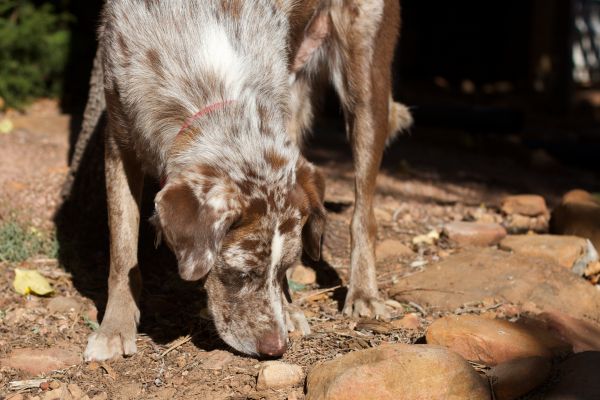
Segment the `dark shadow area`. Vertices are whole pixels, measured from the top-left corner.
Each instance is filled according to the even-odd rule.
[[[73,284],[80,293],[95,302],[101,320],[106,306],[109,257],[106,195],[104,174],[103,145],[104,117],[91,137],[74,180],[71,191],[60,207],[55,217],[57,236],[60,245],[59,260],[66,270],[72,274]],[[141,213],[139,248],[139,263],[143,281],[143,287],[140,301],[141,317],[139,332],[150,336],[156,343],[165,344],[188,334],[193,334],[193,342],[202,349],[227,348],[218,336],[211,321],[201,318],[201,311],[206,308],[206,298],[201,282],[184,282],[177,273],[176,260],[165,244],[154,248],[155,232],[148,220],[154,211],[153,199],[160,186],[155,182],[147,180],[144,189]]]
[[[314,269],[316,273],[316,280],[320,288],[328,288],[343,284],[337,272],[334,267],[321,258],[320,260],[316,261],[313,260],[309,257],[304,254],[301,260],[304,265]]]
[[[87,0],[85,1],[72,1],[68,2],[67,10],[73,17],[70,25],[71,37],[67,63],[64,72],[64,86],[60,104],[63,112],[71,114],[69,142],[71,147],[68,156],[69,163],[71,160],[82,121],[82,117],[88,95],[90,75],[97,45],[97,34],[101,9],[104,0]]]

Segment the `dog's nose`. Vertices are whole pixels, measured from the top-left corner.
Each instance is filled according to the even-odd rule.
[[[287,348],[287,345],[285,341],[277,331],[273,331],[265,334],[258,340],[258,344],[257,349],[260,354],[263,355],[272,357],[281,356],[284,354]]]

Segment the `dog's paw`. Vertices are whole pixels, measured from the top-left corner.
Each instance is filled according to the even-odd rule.
[[[355,296],[351,290],[346,297],[343,314],[347,316],[371,318],[389,319],[389,314],[383,301],[377,297],[369,296]]]
[[[88,339],[88,343],[84,353],[84,357],[85,361],[101,361],[111,359],[123,355],[131,355],[137,352],[136,339],[135,332],[127,334],[120,332],[113,331],[106,333],[101,328],[98,332],[91,334]]]
[[[285,313],[286,323],[288,332],[299,332],[303,336],[307,335],[311,333],[310,327],[302,310],[299,308],[290,304],[289,303],[286,307]]]

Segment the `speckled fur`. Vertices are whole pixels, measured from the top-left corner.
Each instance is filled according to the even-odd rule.
[[[379,314],[377,286],[374,280],[372,193],[383,147],[389,135],[411,123],[409,113],[389,97],[389,71],[397,21],[384,30],[385,6],[396,12],[393,0],[252,0],[205,0],[201,1],[107,0],[99,33],[99,49],[108,117],[106,160],[111,256],[108,306],[99,331],[90,336],[84,358],[99,360],[135,352],[135,332],[139,314],[137,299],[140,284],[137,263],[137,227],[139,223],[139,201],[144,175],[150,175],[166,183],[155,198],[156,212],[153,222],[178,259],[180,276],[191,281],[204,278],[211,309],[219,335],[236,350],[253,355],[264,351],[267,336],[271,347],[284,345],[287,337],[285,308],[282,293],[286,269],[297,261],[303,248],[312,258],[320,257],[320,240],[325,222],[323,177],[299,152],[303,132],[310,128],[312,117],[310,95],[317,76],[329,76],[343,101],[357,168],[357,200],[352,229],[353,242],[351,279],[346,309],[362,315],[364,310]],[[383,82],[376,94],[373,77],[383,61]],[[190,121],[190,116],[212,104],[223,104],[213,111]],[[385,30],[386,50],[381,54],[377,41]]]

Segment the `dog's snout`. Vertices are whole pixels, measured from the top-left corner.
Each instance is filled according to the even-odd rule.
[[[287,345],[285,340],[279,332],[275,331],[272,331],[265,334],[258,340],[258,344],[257,349],[260,354],[266,356],[275,357],[282,356],[285,352],[287,348]]]

